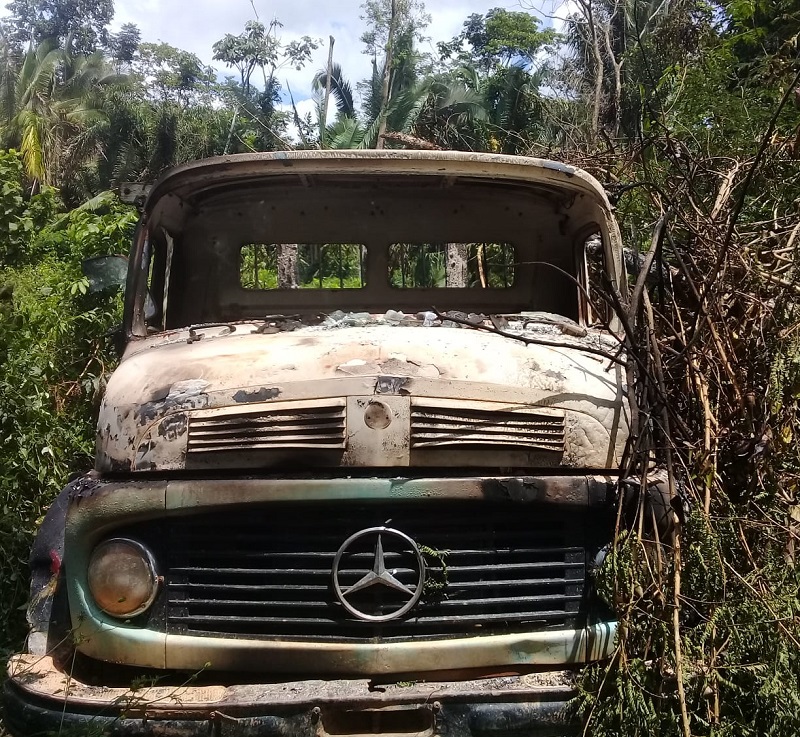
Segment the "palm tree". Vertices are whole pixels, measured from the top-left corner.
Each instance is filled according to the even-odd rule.
[[[17,148],[21,151],[26,174],[34,186],[45,185],[58,185],[69,179],[86,161],[97,154],[100,134],[107,121],[96,92],[101,85],[120,79],[107,64],[101,54],[73,55],[69,46],[62,49],[54,40],[45,40],[36,47],[31,46],[24,55],[15,74],[10,70],[8,57],[0,58],[0,99],[3,103],[0,120],[0,137],[4,146]]]
[[[665,71],[675,64],[684,62],[687,49],[695,48],[703,25],[697,21],[697,3],[692,0],[679,0],[667,3],[656,0],[577,0],[568,18],[564,39],[568,55],[563,62],[560,76],[567,79],[567,85],[585,101],[591,132],[594,137],[602,131],[613,138],[622,133],[633,136],[641,133],[642,116],[656,113],[661,108],[661,81]],[[706,23],[712,23],[710,14]]]
[[[312,87],[318,98],[317,114],[321,148],[357,148],[363,137],[363,133],[357,121],[351,83],[345,78],[340,64],[331,62],[330,75],[327,69],[318,70],[312,81]],[[336,121],[330,126],[322,119],[327,117],[327,111],[324,97],[329,92],[333,97],[337,110]]]
[[[475,148],[468,145],[455,145],[464,136],[459,131],[486,117],[486,110],[480,95],[457,80],[430,78],[414,82],[395,92],[385,110],[379,100],[382,74],[376,65],[365,96],[364,112],[359,117],[353,105],[352,89],[338,64],[333,64],[331,78],[331,93],[337,107],[337,120],[325,128],[323,146],[336,149],[359,148],[372,148],[376,146],[380,132],[382,110],[385,115],[386,129],[383,139],[421,148]],[[314,78],[315,90],[319,93],[326,84],[327,72],[321,69]],[[411,80],[406,74],[406,84]]]
[[[354,118],[356,114],[351,83],[345,77],[340,64],[334,62],[331,66],[331,84],[330,88],[337,108],[337,117],[345,117]],[[326,69],[318,70],[312,81],[312,87],[315,92],[320,92],[326,89],[328,73]]]
[[[499,69],[484,82],[484,95],[487,107],[488,149],[510,154],[526,153],[534,142],[551,142],[558,136],[557,132],[547,125],[547,102],[539,91],[544,79],[543,70],[529,71],[519,66],[511,66]]]
[[[406,127],[418,138],[429,141],[435,148],[465,150],[482,150],[483,130],[488,120],[489,111],[485,99],[479,90],[468,86],[462,80],[451,77],[428,78],[409,94],[411,104],[406,120]]]

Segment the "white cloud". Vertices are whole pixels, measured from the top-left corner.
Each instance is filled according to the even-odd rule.
[[[326,65],[329,35],[335,36],[334,59],[338,62],[353,85],[371,74],[371,59],[364,54],[360,37],[364,30],[359,0],[332,0],[322,3],[317,0],[276,0],[269,4],[264,0],[254,0],[261,21],[268,22],[275,16],[283,25],[280,34],[284,42],[307,34],[324,41],[308,65],[300,71],[290,68],[282,69],[278,76],[282,84],[289,83],[296,100],[310,97],[311,80],[315,72]],[[128,22],[138,24],[144,41],[163,41],[197,54],[204,63],[213,65],[223,72],[227,71],[220,63],[213,61],[212,44],[228,33],[238,34],[254,16],[251,0],[170,0],[166,2],[155,0],[116,0],[115,29]],[[484,13],[492,7],[502,6],[512,10],[522,10],[520,3],[500,0],[428,0],[427,10],[432,19],[425,33],[430,39],[422,49],[435,52],[436,42],[449,39],[459,32],[464,21],[471,13]]]
[[[355,89],[357,82],[371,75],[371,60],[364,52],[360,37],[365,29],[361,16],[361,0],[272,0],[253,0],[261,20],[267,24],[274,16],[283,24],[279,34],[284,41],[306,35],[322,40],[322,44],[305,67],[299,71],[288,67],[279,71],[278,78],[284,87],[290,86],[299,109],[312,111],[311,81],[315,72],[326,65],[329,35],[335,36],[334,57]],[[236,72],[213,60],[212,45],[227,33],[237,34],[243,30],[246,22],[254,18],[253,6],[249,0],[115,0],[115,13],[112,28],[117,31],[124,23],[134,23],[139,27],[143,41],[154,42],[162,41],[196,54],[204,63],[216,67],[220,73],[236,76]],[[546,13],[563,4],[561,0],[428,0],[425,7],[432,20],[424,34],[430,39],[424,43],[421,50],[435,53],[437,41],[448,40],[459,33],[466,18],[473,13],[484,13],[494,7],[533,12],[532,5],[543,8]],[[543,24],[551,26],[551,21],[543,20]],[[288,104],[288,95],[284,93],[284,102]],[[8,12],[0,8],[0,16]]]
[[[564,33],[566,28],[566,18],[579,12],[579,3],[574,0],[539,0],[540,4],[538,6],[543,14],[547,19],[548,23],[557,33]]]

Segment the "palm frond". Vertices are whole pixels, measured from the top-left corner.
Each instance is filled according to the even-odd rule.
[[[387,114],[388,126],[389,130],[401,132],[409,130],[413,127],[420,113],[426,104],[432,91],[432,87],[430,81],[425,81],[401,92],[391,100]]]
[[[328,143],[328,147],[332,149],[351,149],[360,148],[365,135],[366,131],[356,119],[351,117],[342,117],[334,123],[327,127],[326,134],[326,139]]]
[[[374,148],[378,139],[378,132],[380,128],[380,117],[376,117],[366,128],[362,138],[355,147],[358,149],[367,149]]]
[[[331,68],[331,93],[334,98],[339,116],[355,118],[355,109],[351,84],[345,79],[343,71],[341,67],[338,63],[334,63]],[[327,79],[328,73],[326,69],[317,71],[312,82],[312,86],[315,91],[324,91],[327,86]]]
[[[373,121],[379,118],[382,109],[383,103],[382,83],[383,77],[383,69],[378,67],[377,61],[373,59],[371,77],[367,80],[364,92],[364,97],[363,108],[368,120]]]
[[[48,183],[49,178],[45,162],[46,136],[42,119],[28,111],[23,111],[17,116],[21,135],[20,148],[26,173],[33,180]]]

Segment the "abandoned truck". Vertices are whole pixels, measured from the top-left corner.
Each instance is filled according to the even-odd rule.
[[[121,360],[107,387],[98,418],[96,469],[68,485],[43,522],[33,553],[29,651],[11,658],[5,692],[7,727],[19,736],[71,727],[121,735],[490,735],[563,734],[569,727],[563,706],[573,694],[569,670],[612,653],[616,627],[609,609],[592,590],[592,574],[613,534],[616,478],[629,431],[629,406],[616,322],[593,293],[602,284],[624,290],[620,236],[601,185],[581,170],[546,160],[466,153],[397,151],[298,151],[221,157],[184,165],[164,175],[147,195],[128,261]],[[119,270],[119,257],[92,266]]]

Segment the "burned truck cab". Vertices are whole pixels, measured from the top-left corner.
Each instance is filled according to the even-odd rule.
[[[51,520],[63,563],[51,582],[34,577],[30,650],[11,659],[6,690],[8,725],[17,734],[91,723],[108,734],[398,735],[563,734],[569,727],[570,671],[612,653],[616,623],[591,586],[591,572],[613,536],[614,490],[630,422],[618,326],[595,292],[604,283],[624,293],[620,235],[601,185],[582,170],[540,159],[448,152],[379,151],[298,151],[210,158],[172,170],[154,185],[145,203],[129,259],[124,315],[125,349],[99,410],[96,469],[67,487]]]

